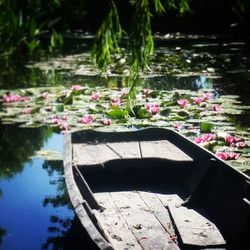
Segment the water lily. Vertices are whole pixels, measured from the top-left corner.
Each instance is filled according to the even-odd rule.
[[[243,148],[248,147],[247,143],[243,141],[240,141],[235,144],[237,148]]]
[[[60,124],[59,127],[60,129],[66,131],[64,130],[69,130],[70,128],[69,124],[65,122],[64,122]]]
[[[3,102],[6,103],[18,102],[23,101],[23,102],[27,102],[31,99],[27,96],[22,97],[19,95],[13,95],[7,94],[3,96]]]
[[[204,98],[202,97],[194,97],[193,100],[194,103],[198,105],[200,105],[204,100]]]
[[[217,104],[213,106],[213,110],[216,111],[220,111],[221,110],[221,106],[218,104]]]
[[[240,139],[234,136],[230,135],[229,135],[225,137],[225,140],[227,143],[228,144],[231,146],[234,146],[236,142],[239,142],[240,140]]]
[[[79,91],[81,88],[81,86],[79,85],[72,85],[71,88],[72,91]]]
[[[155,103],[146,103],[145,106],[146,110],[150,113],[154,115],[155,114],[159,113],[160,109],[160,108],[159,104]]]
[[[77,122],[82,123],[88,125],[92,123],[94,119],[92,115],[87,115],[83,117],[77,120],[79,121]]]
[[[177,103],[183,108],[186,107],[189,103],[188,99],[180,99],[178,101],[177,99]]]
[[[102,121],[103,125],[107,125],[105,126],[111,125],[112,121],[111,119],[107,118],[103,118]]]
[[[91,98],[90,96],[91,100],[92,100],[96,101],[100,99],[101,97],[101,96],[99,92],[94,92],[96,93],[92,93]]]
[[[111,99],[111,103],[113,106],[117,106],[117,107],[121,105],[121,99],[118,97],[114,97]]]
[[[194,142],[195,141],[198,145],[199,144],[211,141],[216,139],[216,135],[212,133],[207,133],[209,134],[203,134],[202,136],[195,138]]]
[[[240,156],[240,154],[239,153],[231,152],[216,152],[215,155],[219,158],[223,160],[237,160]]]
[[[26,108],[22,110],[21,113],[22,114],[31,114],[32,112],[33,111],[29,108]]]
[[[148,95],[153,91],[147,88],[146,88],[144,89],[143,90],[143,97],[148,97]]]
[[[213,96],[213,94],[208,92],[207,92],[203,94],[203,100],[206,101],[210,100]]]

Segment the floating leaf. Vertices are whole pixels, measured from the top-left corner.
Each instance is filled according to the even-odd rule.
[[[213,125],[213,124],[206,122],[204,122],[204,121],[200,123],[200,128],[201,132],[210,133],[212,130],[214,126]]]

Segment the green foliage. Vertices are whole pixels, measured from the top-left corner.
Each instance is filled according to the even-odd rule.
[[[122,34],[122,30],[120,24],[119,18],[116,6],[113,0],[111,0],[110,3],[110,8],[109,12],[107,16],[100,27],[97,32],[94,46],[93,50],[93,54],[94,62],[102,69],[106,69],[107,65],[111,63],[111,57],[112,53],[118,53],[120,49],[118,44]]]

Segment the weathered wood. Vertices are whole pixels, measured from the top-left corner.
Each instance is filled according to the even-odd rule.
[[[210,221],[206,218],[194,210],[178,205],[173,205],[169,204],[168,208],[173,219],[181,239],[184,245],[198,246],[201,247],[220,246],[227,245],[223,237],[218,229],[215,224]]]
[[[182,204],[183,202],[183,200],[176,194],[160,194],[158,193],[156,194],[159,199],[165,207],[168,207],[169,205],[178,206]]]
[[[140,142],[141,152],[143,158],[157,158],[173,160],[178,161],[192,161],[192,159],[181,150],[173,144],[167,140],[160,140],[158,141],[142,141]]]
[[[146,205],[137,192],[112,192],[111,195],[120,212],[137,239],[145,250],[158,249],[164,250],[167,249],[179,249],[176,245],[171,239],[152,212]]]
[[[93,145],[87,144],[73,144],[73,161],[78,165],[90,165],[101,164],[107,161],[120,158],[117,154],[104,144]]]
[[[96,244],[99,248],[101,250],[113,250],[113,248],[100,233],[97,229],[96,225],[94,225],[93,221],[92,221],[87,213],[85,207],[84,209],[83,205],[80,205],[75,208],[76,214],[77,212],[78,217],[84,228],[88,233],[91,238]]]
[[[112,198],[109,193],[104,192],[102,193],[96,193],[95,196],[101,206],[105,208],[102,212],[96,211],[95,214],[113,247],[116,249],[125,249],[142,250],[141,246],[120,213],[118,208],[115,204]]]
[[[155,193],[145,192],[141,192],[140,190],[139,194],[142,198],[145,203],[161,224],[169,235],[171,239],[175,242],[177,242],[177,238],[176,233],[172,224],[172,222],[168,211],[164,205],[162,203],[158,197]]]
[[[68,191],[73,207],[76,207],[83,202],[83,199],[79,190],[75,183],[73,174],[72,165],[72,152],[71,135],[69,134],[65,134],[64,139],[64,152],[65,157],[64,158],[64,171],[65,179]]]
[[[137,158],[141,158],[140,148],[139,147],[139,143],[138,141],[134,142],[133,141],[131,142],[124,142],[108,143],[107,146],[109,147],[122,158],[125,159]]]

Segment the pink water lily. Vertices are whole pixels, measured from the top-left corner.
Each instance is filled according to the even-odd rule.
[[[3,97],[3,102],[6,103],[21,102],[19,101],[27,102],[31,99],[27,96],[22,97],[18,95],[14,95],[6,94]]]
[[[99,92],[94,92],[96,93],[92,93],[91,98],[90,96],[91,100],[92,100],[96,101],[100,99],[101,97],[101,96]]]
[[[148,95],[153,91],[147,88],[146,88],[144,89],[143,90],[143,97],[148,97]]]
[[[33,111],[29,108],[26,108],[22,110],[21,113],[22,114],[31,114],[32,112]]]
[[[160,109],[160,108],[159,104],[155,103],[146,103],[145,106],[146,110],[150,113],[154,115],[155,114],[159,113]]]
[[[239,153],[231,152],[216,152],[215,155],[219,158],[223,160],[237,160],[240,156],[240,154]]]
[[[213,110],[216,111],[220,111],[221,110],[221,106],[218,104],[217,104],[213,106]]]
[[[234,136],[230,135],[228,136],[227,137],[226,135],[225,140],[227,143],[228,144],[231,146],[234,146],[236,142],[239,142],[240,140],[240,139]]]
[[[117,107],[121,105],[121,99],[118,97],[114,97],[111,99],[111,103],[113,106],[117,106]]]
[[[189,103],[188,99],[180,99],[178,101],[177,99],[177,103],[183,108],[186,107]]]
[[[111,119],[107,118],[103,118],[102,121],[103,125],[107,126],[110,125],[111,125],[112,121]]]
[[[208,92],[207,92],[203,94],[203,100],[206,101],[210,100],[213,96],[213,94]]]
[[[56,125],[60,128],[60,129],[66,131],[64,130],[69,130],[70,128],[69,124],[66,122],[67,118],[67,116],[60,117],[56,116],[54,118],[53,116],[52,123]]]
[[[93,121],[94,119],[92,115],[87,115],[83,117],[77,120],[79,121],[77,122],[82,123],[88,125],[90,125]]]
[[[216,139],[216,135],[211,133],[207,133],[209,134],[203,134],[202,136],[195,138],[194,142],[195,141],[198,145],[199,144],[211,141]]]
[[[243,141],[240,141],[235,144],[237,148],[243,148],[248,147],[247,143]]]
[[[204,98],[202,97],[194,97],[193,100],[194,103],[198,105],[200,105],[204,100]]]
[[[81,89],[82,87],[79,85],[72,85],[71,88],[72,91],[77,91]]]

